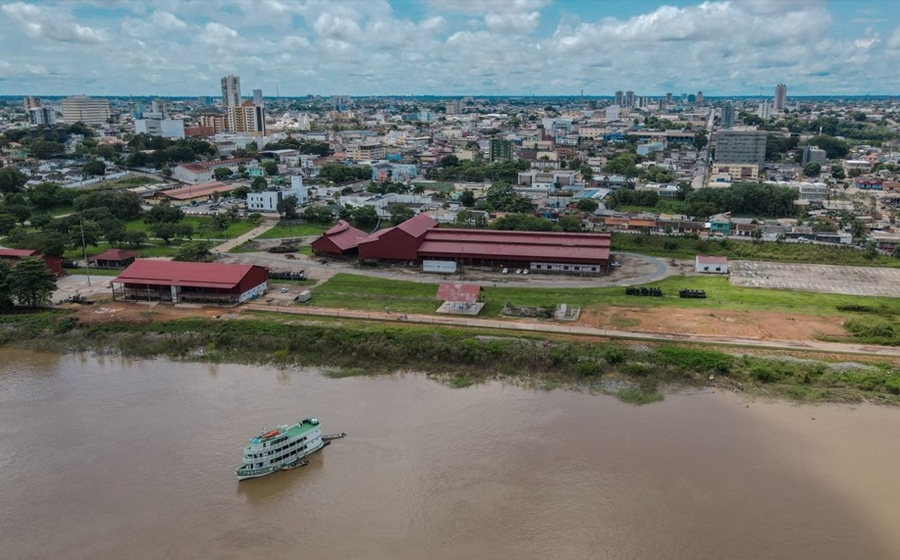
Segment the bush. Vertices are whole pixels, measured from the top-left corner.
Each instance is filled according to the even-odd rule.
[[[604,359],[609,365],[613,366],[617,366],[624,363],[627,358],[627,354],[625,350],[621,348],[614,347],[606,350],[604,354]]]
[[[674,347],[663,347],[657,350],[657,354],[666,365],[670,365],[693,372],[702,373],[710,372],[727,373],[732,369],[733,357],[722,352],[690,348]]]

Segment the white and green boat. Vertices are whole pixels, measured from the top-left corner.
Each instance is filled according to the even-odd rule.
[[[281,470],[287,470],[305,464],[305,457],[322,448],[324,444],[318,419],[311,418],[289,425],[284,425],[269,431],[264,430],[260,435],[252,438],[244,449],[243,464],[234,470],[239,480],[259,477]]]

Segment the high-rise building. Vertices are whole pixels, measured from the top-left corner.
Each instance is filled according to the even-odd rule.
[[[767,132],[756,130],[720,130],[717,134],[715,156],[715,161],[719,163],[764,165],[765,159]]]
[[[786,102],[787,86],[784,84],[776,84],[773,108],[776,112],[783,112],[786,108]]]
[[[351,104],[351,100],[350,96],[346,95],[331,95],[330,100],[331,104],[334,110],[339,111],[343,111],[349,109]]]
[[[696,101],[698,104],[703,103],[704,99],[704,96],[702,91],[698,91],[697,95],[696,96]]]
[[[23,105],[25,110],[28,110],[42,107],[42,104],[39,98],[28,96],[23,99]]]
[[[197,123],[200,127],[212,129],[214,133],[224,132],[227,128],[227,121],[225,116],[217,114],[203,114],[196,117]]]
[[[668,105],[673,103],[673,95],[670,91],[669,93],[666,93],[666,104]]]
[[[255,104],[251,101],[246,101],[240,106],[232,106],[227,108],[227,119],[229,131],[250,133],[256,136],[266,136],[265,111],[264,107]]]
[[[241,95],[240,78],[233,75],[229,75],[221,78],[222,103],[224,108],[235,106],[241,106]]]
[[[459,101],[451,101],[446,103],[445,107],[445,111],[447,115],[456,115],[460,114],[461,107]]]
[[[51,125],[56,123],[56,114],[54,110],[48,107],[42,107],[40,106],[27,109],[27,112],[30,124],[35,125]]]
[[[635,96],[633,91],[627,90],[625,96],[624,103],[626,107],[634,107],[635,101]]]
[[[606,122],[611,122],[619,120],[620,106],[618,105],[613,105],[605,108],[605,118]]]
[[[771,107],[767,101],[762,101],[758,107],[757,112],[757,116],[762,119],[768,119],[770,116]]]
[[[623,91],[619,90],[615,92],[615,102],[614,104],[618,106],[624,106],[624,95]]]
[[[490,139],[489,148],[489,161],[491,162],[509,160],[513,159],[512,141],[494,138]]]
[[[264,105],[263,97],[263,93],[261,89],[253,89],[253,101],[255,105],[262,106]]]
[[[110,105],[108,100],[91,98],[86,96],[73,96],[62,100],[61,104],[62,106],[63,119],[68,125],[79,121],[89,125],[97,125],[106,123],[110,116]]]
[[[658,100],[658,110],[661,112],[665,110],[666,106],[666,102],[665,98],[661,97]]]
[[[722,115],[721,124],[723,128],[728,129],[734,127],[735,113],[735,108],[733,103],[729,101],[730,102],[725,102],[722,108]]]

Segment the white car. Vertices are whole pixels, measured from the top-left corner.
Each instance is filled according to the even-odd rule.
[[[612,261],[609,266],[615,268],[617,268],[621,266],[621,264],[617,261]]]
[[[508,274],[508,272],[509,272],[507,268],[503,268],[501,272],[503,274]]]

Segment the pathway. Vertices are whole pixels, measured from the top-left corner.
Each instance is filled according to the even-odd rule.
[[[364,320],[391,321],[401,320],[406,323],[437,324],[452,326],[539,332],[620,339],[643,340],[661,342],[686,342],[728,346],[736,346],[766,349],[773,349],[873,356],[900,357],[900,348],[850,343],[836,343],[813,341],[799,341],[730,337],[707,335],[633,332],[556,324],[466,318],[458,317],[406,314],[400,315],[395,314],[302,306],[272,306],[251,303],[246,305],[245,309],[256,311],[277,312],[313,316],[325,316]]]
[[[272,221],[267,221],[256,228],[238,237],[229,240],[212,249],[212,252],[217,253],[225,253],[245,243],[250,241],[275,227],[276,222]]]

